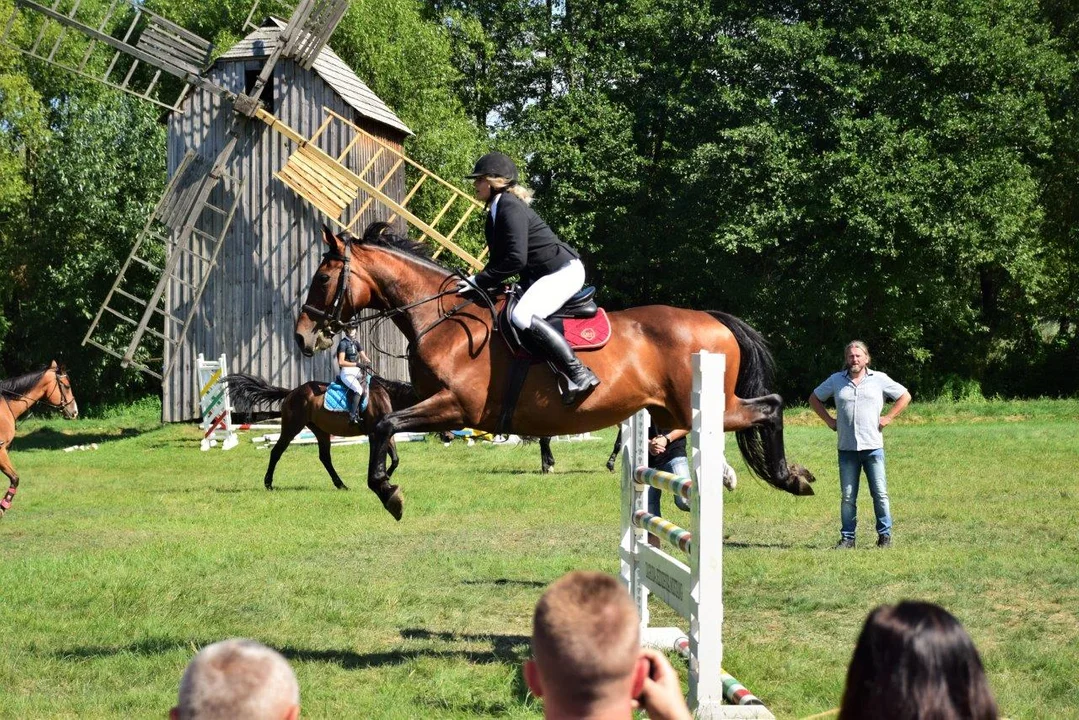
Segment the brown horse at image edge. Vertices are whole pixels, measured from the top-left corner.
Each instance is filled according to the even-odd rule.
[[[409,342],[408,362],[411,380],[420,402],[382,417],[372,433],[368,485],[395,519],[403,514],[401,489],[389,482],[385,467],[388,440],[398,431],[434,432],[464,427],[498,433],[504,393],[512,361],[511,351],[493,329],[493,309],[456,294],[458,274],[431,261],[420,244],[392,233],[386,223],[374,223],[360,239],[323,230],[327,247],[295,326],[295,338],[304,356],[329,348],[334,333],[346,325],[363,309],[370,308],[391,319]],[[605,347],[579,356],[601,380],[601,385],[574,406],[563,406],[555,376],[542,364],[530,368],[511,419],[513,433],[535,436],[579,433],[613,426],[643,408],[649,410],[659,427],[688,429],[691,425],[692,354],[702,351],[726,354],[724,428],[735,432],[739,449],[751,471],[776,487],[796,495],[811,495],[813,476],[805,467],[787,464],[783,443],[782,398],[769,392],[773,371],[773,360],[762,337],[746,323],[726,313],[687,310],[657,304],[609,313],[613,336]]]
[[[0,470],[9,480],[9,488],[0,501],[0,518],[4,515],[10,507],[19,485],[20,479],[10,460],[8,449],[14,439],[17,419],[39,402],[43,402],[56,409],[60,409],[67,419],[75,419],[78,415],[78,407],[65,369],[54,361],[44,369],[0,381]]]

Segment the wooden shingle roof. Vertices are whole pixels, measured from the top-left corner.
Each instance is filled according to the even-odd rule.
[[[362,116],[396,129],[409,135],[414,134],[393,112],[349,67],[327,44],[316,59],[312,69],[316,73],[353,108]],[[219,57],[218,61],[226,60],[231,61],[265,58],[269,56],[285,23],[277,18],[269,18],[261,27],[244,38]]]

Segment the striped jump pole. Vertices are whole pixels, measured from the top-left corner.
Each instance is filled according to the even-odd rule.
[[[648,469],[648,413],[642,410],[623,424],[624,449],[622,479],[622,536],[620,546],[621,575],[639,611],[643,644],[681,653],[689,660],[689,705],[697,719],[730,718],[774,720],[774,716],[758,700],[722,669],[722,628],[723,618],[722,573],[724,446],[723,424],[725,356],[702,351],[693,355],[691,467],[695,480]],[[691,508],[689,530],[648,512],[646,492],[650,486],[688,499]],[[650,626],[649,599],[653,596],[665,603],[685,620],[689,629]],[[688,555],[687,563],[648,543],[649,532]]]
[[[207,361],[201,353],[197,357],[196,369],[197,373],[196,381],[200,399],[201,418],[200,426],[204,434],[200,446],[201,450],[206,451],[217,444],[217,432],[223,433],[222,450],[228,450],[237,445],[238,441],[231,415],[231,404],[225,379],[228,374],[226,357],[223,353],[216,361]]]

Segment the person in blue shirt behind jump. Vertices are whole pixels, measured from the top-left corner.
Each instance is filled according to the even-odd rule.
[[[855,533],[857,521],[857,500],[860,472],[864,470],[874,505],[878,547],[891,547],[892,521],[886,481],[882,431],[910,404],[911,396],[907,389],[884,373],[870,370],[869,365],[871,358],[865,342],[854,340],[845,347],[845,370],[835,373],[816,388],[809,398],[809,404],[817,414],[838,436],[838,457],[841,491],[841,537],[835,549],[851,549],[855,547]],[[837,417],[833,418],[822,402],[835,397]],[[895,402],[887,414],[881,415],[886,399]]]
[[[363,368],[370,365],[371,361],[364,351],[357,339],[358,331],[357,327],[349,327],[345,331],[337,347],[336,358],[339,369],[338,379],[344,385],[354,392],[350,397],[350,423],[358,425],[362,424],[361,409],[363,397],[366,393],[366,379]]]

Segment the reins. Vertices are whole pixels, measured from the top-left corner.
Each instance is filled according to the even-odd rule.
[[[458,294],[458,288],[451,288],[399,307],[386,309],[366,317],[355,314],[347,321],[341,319],[344,306],[344,298],[347,292],[352,306],[350,277],[353,272],[350,268],[352,242],[351,238],[341,238],[344,243],[344,253],[339,253],[331,249],[323,255],[323,260],[334,259],[342,261],[343,267],[339,274],[338,284],[331,307],[325,311],[308,304],[302,305],[302,311],[316,318],[333,334],[351,328],[356,328],[368,322],[374,322],[372,334],[381,326],[381,322],[402,314],[416,307],[447,296]],[[446,311],[433,322],[418,332],[414,340],[409,343],[403,356],[384,350],[372,339],[372,345],[379,353],[398,359],[410,359],[413,350],[424,336],[465,308],[478,302],[475,298],[469,298]],[[470,283],[475,293],[483,301],[491,315],[491,330],[497,332],[497,311],[494,303],[487,293],[471,282],[458,271],[453,271],[448,279],[458,278]]]

